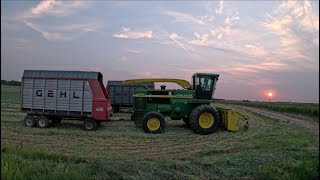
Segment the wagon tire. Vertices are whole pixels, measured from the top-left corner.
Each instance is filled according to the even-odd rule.
[[[48,118],[44,116],[40,116],[37,120],[37,126],[40,128],[47,128],[49,125],[49,119]]]
[[[83,130],[88,131],[92,131],[96,130],[98,125],[97,125],[96,121],[92,120],[94,119],[89,118],[87,120],[86,118],[83,122],[83,125],[82,126]]]
[[[207,135],[212,133],[220,126],[221,122],[219,115],[216,109],[213,107],[209,105],[199,105],[193,109],[190,115],[190,122],[191,128],[194,132],[198,134]]]
[[[28,127],[35,127],[36,126],[36,122],[34,117],[31,115],[26,115],[26,117],[24,119],[25,125]]]
[[[164,132],[165,128],[165,117],[161,114],[157,112],[149,112],[147,113],[146,113],[142,120],[142,126],[143,130],[147,133],[153,133],[155,134]]]

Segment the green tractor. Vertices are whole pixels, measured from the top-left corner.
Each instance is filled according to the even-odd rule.
[[[166,78],[158,79],[135,79],[123,81],[123,84],[142,82],[173,82],[178,84],[185,89],[181,90],[173,90],[165,89],[164,85],[159,89],[136,89],[133,95],[133,113],[130,120],[134,121],[135,125],[142,128],[147,133],[162,133],[165,129],[166,124],[165,121],[165,117],[169,117],[173,120],[183,120],[188,128],[190,128],[196,133],[205,135],[213,133],[221,124],[229,130],[234,131],[238,130],[237,121],[237,113],[232,110],[222,109],[216,108],[210,105],[213,101],[213,96],[219,75],[217,74],[197,73],[192,76],[193,86],[187,81],[179,79],[170,79]]]

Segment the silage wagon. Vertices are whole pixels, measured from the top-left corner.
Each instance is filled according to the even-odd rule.
[[[27,127],[36,127],[45,128],[49,126],[50,122],[61,122],[62,119],[77,120],[83,121],[82,126],[84,130],[95,130],[102,121],[107,121],[112,113],[111,101],[110,97],[103,84],[103,75],[99,72],[73,71],[56,71],[34,70],[25,70],[21,82],[21,111],[27,114],[24,120]]]
[[[122,107],[132,107],[133,103],[132,96],[135,90],[138,89],[154,89],[155,87],[155,83],[153,82],[140,83],[122,84],[122,81],[108,81],[107,84],[107,88],[106,86],[107,91],[111,98],[111,105],[113,109],[113,112],[119,112],[119,109]]]

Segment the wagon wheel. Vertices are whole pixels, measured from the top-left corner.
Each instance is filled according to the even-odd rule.
[[[49,119],[48,118],[44,116],[40,116],[37,121],[37,123],[38,127],[43,128],[47,128],[49,125]]]
[[[25,125],[28,127],[35,127],[36,126],[36,122],[34,117],[31,115],[27,115],[24,119]]]
[[[83,125],[82,126],[83,130],[88,131],[93,131],[97,129],[97,125],[96,120],[95,122],[92,118],[88,118],[83,121]]]

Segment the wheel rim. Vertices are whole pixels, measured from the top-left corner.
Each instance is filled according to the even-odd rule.
[[[160,128],[160,120],[156,118],[151,118],[147,121],[147,125],[148,129],[152,130],[153,131],[154,131]]]
[[[203,128],[209,128],[213,125],[214,121],[214,118],[211,113],[206,112],[202,114],[201,115],[199,118],[199,125]]]
[[[41,125],[41,127],[45,126],[45,120],[43,119],[39,119],[38,123],[40,127]]]
[[[85,128],[88,129],[92,129],[93,127],[93,123],[89,122],[86,122],[85,124]]]
[[[29,126],[31,126],[33,122],[32,119],[28,118],[27,120],[26,118],[26,124]]]

